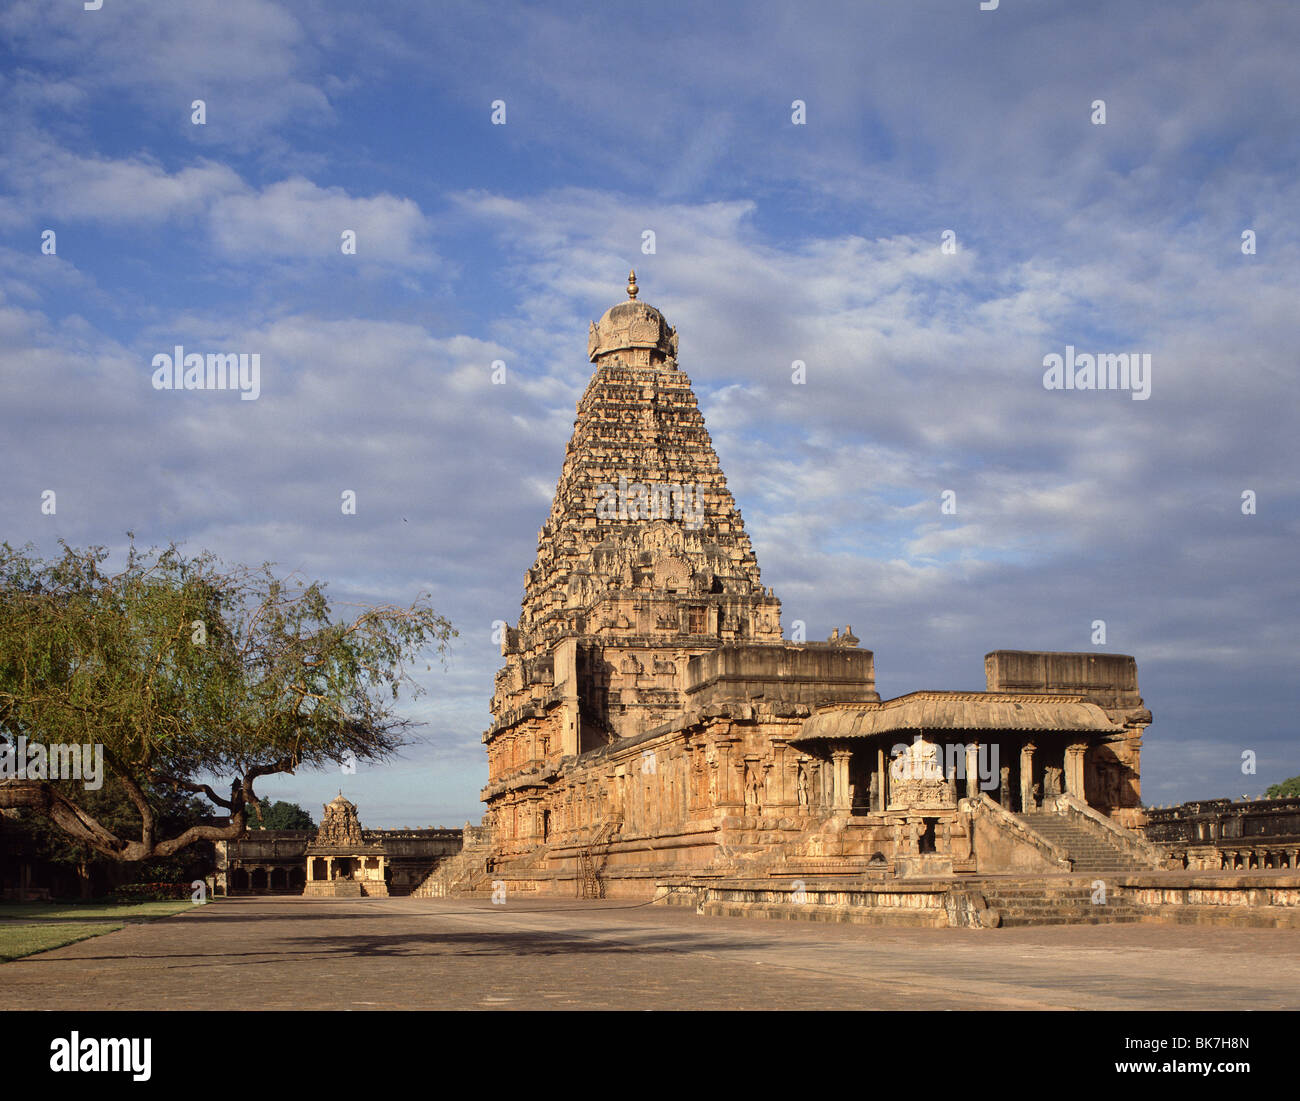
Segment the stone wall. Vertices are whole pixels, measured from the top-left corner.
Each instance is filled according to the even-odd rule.
[[[1221,799],[1188,802],[1178,806],[1148,809],[1144,831],[1147,838],[1165,851],[1171,866],[1199,870],[1295,869],[1300,866],[1300,797],[1236,801]]]
[[[316,831],[249,831],[242,840],[217,843],[216,865],[218,893],[245,894],[302,894],[306,880],[305,872],[307,848],[316,836]],[[387,853],[389,875],[388,890],[393,895],[408,895],[443,860],[460,851],[462,844],[461,829],[431,828],[408,830],[362,830],[363,844],[382,845]]]

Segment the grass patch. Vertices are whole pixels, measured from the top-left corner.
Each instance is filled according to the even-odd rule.
[[[65,904],[61,903],[0,903],[0,919],[16,919],[32,921],[74,921],[87,919],[150,920],[189,911],[196,907],[190,900],[172,900],[129,903],[98,902]]]
[[[120,924],[104,922],[95,924],[78,924],[0,925],[0,962],[6,962],[119,930],[124,926]]]

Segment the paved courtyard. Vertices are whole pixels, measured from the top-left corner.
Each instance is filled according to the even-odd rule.
[[[238,898],[0,966],[0,1004],[12,1009],[790,1009],[1300,1009],[1300,931],[1129,925],[986,930],[908,930],[696,916],[693,911],[617,901],[526,899],[495,906],[486,900]]]

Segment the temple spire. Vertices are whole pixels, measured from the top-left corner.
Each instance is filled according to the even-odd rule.
[[[636,279],[636,275],[634,270],[630,270],[628,280],[627,291],[629,300],[634,300],[637,298],[638,290]]]

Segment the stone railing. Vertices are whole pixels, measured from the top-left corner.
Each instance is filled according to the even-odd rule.
[[[1283,841],[1271,839],[1256,841],[1224,841],[1217,844],[1180,844],[1176,842],[1165,842],[1161,846],[1173,867],[1196,871],[1243,871],[1292,870],[1300,869],[1300,840]]]
[[[1227,842],[1259,843],[1277,838],[1300,838],[1300,798],[1287,798],[1232,801],[1227,799],[1194,801],[1171,807],[1147,808],[1144,831],[1148,840],[1157,843],[1178,843],[1197,846]]]
[[[969,797],[961,799],[958,806],[973,817],[985,817],[998,829],[1016,841],[1037,849],[1047,862],[1068,871],[1072,869],[1072,863],[1067,854],[1055,845],[1032,830],[984,792],[980,792],[977,797]]]

